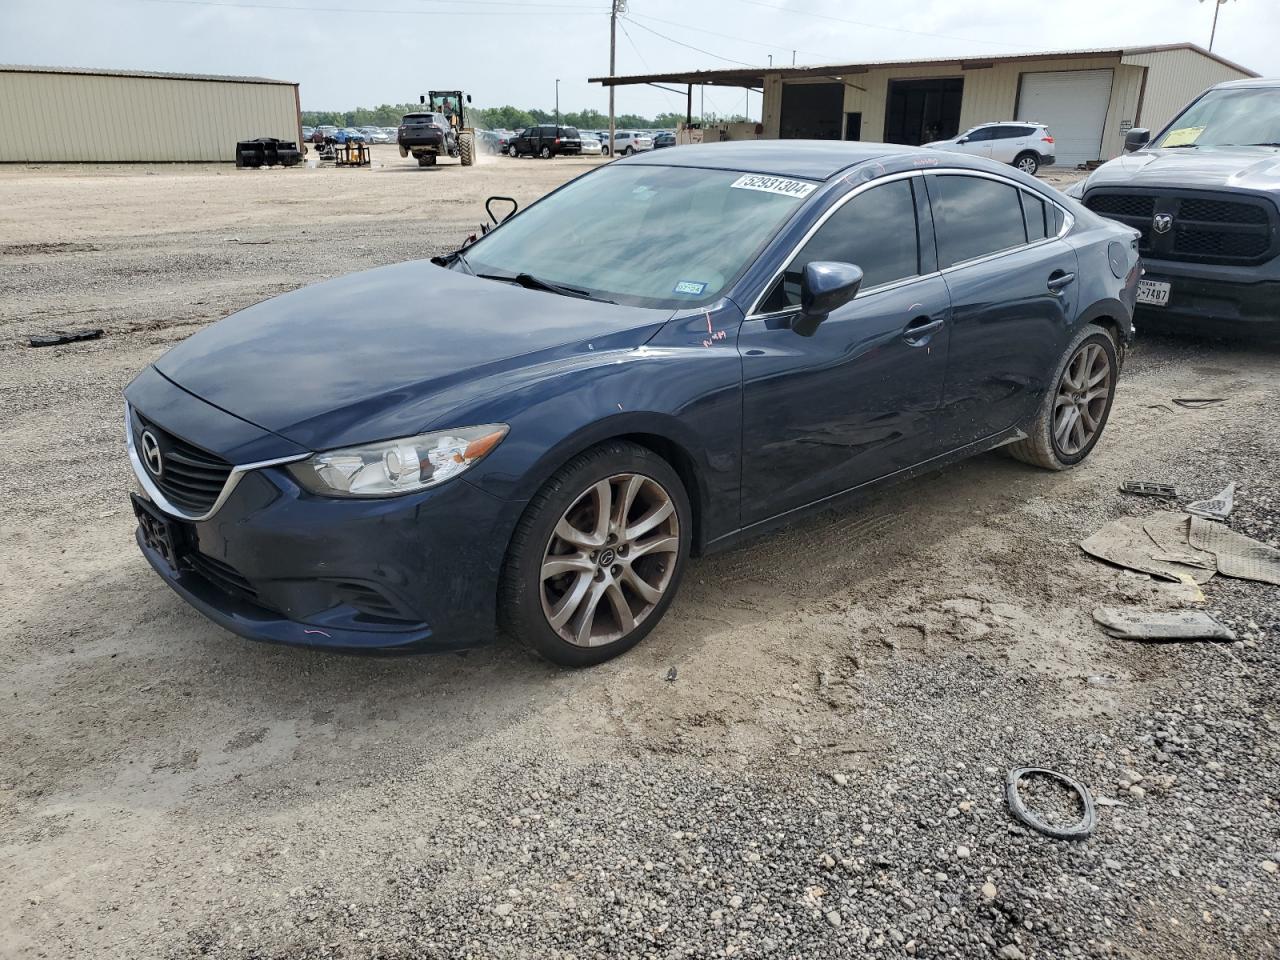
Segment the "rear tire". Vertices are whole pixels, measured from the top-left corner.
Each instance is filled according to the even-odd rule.
[[[472,166],[474,163],[474,137],[465,135],[458,138],[458,148],[462,166]]]
[[[1029,464],[1056,471],[1071,469],[1086,458],[1102,436],[1113,403],[1120,366],[1115,342],[1108,331],[1093,324],[1086,324],[1076,335],[1060,361],[1053,380],[1028,431],[1028,437],[1003,448],[1014,458]]]
[[[1018,155],[1013,162],[1013,166],[1026,174],[1033,176],[1037,173],[1040,164],[1038,155],[1031,151],[1027,151]]]
[[[691,546],[692,512],[683,483],[671,465],[646,447],[617,440],[603,443],[574,457],[552,476],[530,502],[516,528],[504,564],[499,591],[499,617],[502,628],[540,656],[562,666],[581,667],[602,663],[633,647],[657,625],[676,594]]]
[[[540,148],[539,155],[542,159],[550,159],[552,155],[552,152],[549,146],[544,145]]]

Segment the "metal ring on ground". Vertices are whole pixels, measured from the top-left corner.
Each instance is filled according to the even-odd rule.
[[[1066,840],[1078,840],[1087,838],[1095,829],[1097,820],[1095,807],[1090,793],[1084,785],[1072,778],[1058,772],[1043,768],[1016,768],[1009,773],[1006,786],[1006,796],[1009,807],[1015,818],[1027,826],[1052,838]],[[1083,803],[1084,813],[1079,823],[1066,827],[1058,827],[1045,822],[1028,810],[1022,801],[1018,789],[1018,784],[1024,777],[1035,774],[1043,775],[1066,786],[1078,794]]]

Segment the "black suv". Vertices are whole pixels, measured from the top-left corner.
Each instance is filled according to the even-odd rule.
[[[580,155],[582,150],[580,134],[577,128],[551,124],[534,126],[523,131],[511,141],[508,149],[511,156],[535,155],[545,159],[558,155]]]
[[[1146,271],[1138,290],[1138,305],[1145,317],[1166,326],[1221,333],[1260,331],[1270,336],[1280,333],[1280,80],[1252,79],[1222,83],[1204,92],[1153,138],[1147,129],[1130,129],[1125,140],[1129,154],[1106,163],[1067,191],[1092,211],[1141,230],[1140,251]]]

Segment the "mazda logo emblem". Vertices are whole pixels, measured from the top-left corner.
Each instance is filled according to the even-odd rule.
[[[603,567],[611,566],[616,558],[615,552],[611,549],[607,549],[599,555],[599,564]]]
[[[141,435],[142,458],[148,470],[157,477],[161,475],[163,468],[163,460],[159,443],[155,435],[150,430],[144,430]]]
[[[1169,214],[1157,214],[1153,217],[1152,224],[1154,231],[1158,234],[1166,234],[1171,230],[1173,223],[1173,217]]]

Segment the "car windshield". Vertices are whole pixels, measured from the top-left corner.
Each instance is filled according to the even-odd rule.
[[[592,297],[640,306],[670,308],[709,303],[721,294],[751,262],[776,230],[793,214],[816,185],[803,181],[720,170],[642,165],[608,165],[565,186],[464,250],[466,264],[473,273],[510,277],[521,274],[586,292]]]
[[[1190,106],[1153,145],[1160,148],[1195,147],[1241,145],[1275,145],[1280,143],[1280,88],[1232,88],[1212,90]]]

